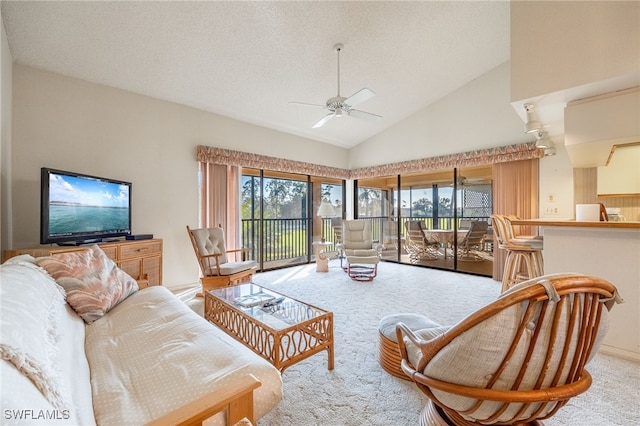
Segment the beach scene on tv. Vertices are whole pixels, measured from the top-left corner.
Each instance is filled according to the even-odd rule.
[[[80,177],[76,177],[51,173],[49,180],[49,235],[62,235],[71,233],[127,230],[129,226],[129,187],[125,185]]]

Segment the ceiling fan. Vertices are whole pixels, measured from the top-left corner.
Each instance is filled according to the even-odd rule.
[[[469,178],[468,178],[464,176],[458,176],[457,184],[458,186],[473,185],[479,185],[486,184],[490,182],[490,180],[481,177]],[[450,186],[453,186],[453,183],[451,183]]]
[[[345,47],[341,44],[336,44],[333,49],[337,54],[337,96],[328,99],[324,105],[298,102],[289,102],[289,104],[307,106],[319,108],[327,108],[330,112],[314,124],[313,128],[318,128],[324,126],[327,122],[333,118],[339,118],[346,114],[347,115],[353,117],[370,121],[376,121],[383,117],[379,115],[354,109],[353,106],[363,102],[375,96],[374,92],[367,88],[363,88],[347,98],[340,95],[340,51]]]

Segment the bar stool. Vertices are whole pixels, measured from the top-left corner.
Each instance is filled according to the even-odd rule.
[[[533,278],[544,275],[544,269],[542,253],[543,243],[541,239],[533,237],[527,238],[515,237],[512,225],[508,217],[501,215],[493,214],[492,219],[499,248],[503,249],[507,251],[501,291],[505,291],[515,284]]]

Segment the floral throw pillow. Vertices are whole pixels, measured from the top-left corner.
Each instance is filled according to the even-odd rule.
[[[130,276],[120,269],[96,244],[85,250],[56,254],[52,256],[37,258],[37,264],[46,270],[66,292],[68,304],[89,324],[105,315],[112,308],[138,290],[137,282]]]

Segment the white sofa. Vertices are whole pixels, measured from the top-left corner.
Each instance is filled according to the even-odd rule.
[[[238,421],[238,413],[229,416],[225,407],[239,395],[248,394],[241,414],[258,419],[278,404],[282,397],[281,375],[272,365],[195,313],[164,287],[156,286],[134,291],[89,324],[65,301],[65,290],[31,256],[17,256],[0,265],[0,361],[2,424],[111,425],[172,424],[185,419],[201,421],[219,409],[224,409],[205,423],[219,424]],[[66,296],[71,297],[67,287]]]

